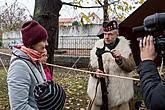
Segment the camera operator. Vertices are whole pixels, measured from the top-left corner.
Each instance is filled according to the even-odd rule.
[[[139,46],[140,48],[141,63],[139,64],[138,69],[137,68],[140,78],[140,87],[142,96],[144,100],[145,104],[149,110],[165,110],[165,82],[162,81],[160,77],[155,63],[154,62],[155,57],[156,59],[156,55],[154,43],[153,36],[148,35],[148,36],[143,38],[143,40],[140,40]]]

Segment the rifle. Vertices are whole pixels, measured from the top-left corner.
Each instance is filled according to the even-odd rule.
[[[101,110],[108,110],[108,98],[107,93],[108,95],[106,84],[105,78],[101,77],[103,78],[99,78],[99,79],[101,83],[102,98],[102,101],[103,103],[100,109]],[[103,63],[102,58],[102,54],[106,52],[105,49],[105,47],[101,48],[103,49],[97,48],[96,54],[98,58],[98,61],[99,69],[104,72]]]

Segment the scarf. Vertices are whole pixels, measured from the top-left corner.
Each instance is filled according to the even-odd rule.
[[[25,53],[31,58],[33,62],[38,62],[39,61],[40,62],[41,61],[42,53],[39,53],[38,51],[28,48],[23,45],[15,45],[14,47],[18,49],[19,49]]]
[[[43,64],[43,67],[46,77],[47,80],[52,80],[52,78],[50,70],[47,65]]]

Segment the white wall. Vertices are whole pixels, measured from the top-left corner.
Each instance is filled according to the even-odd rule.
[[[58,47],[61,48],[88,48],[88,49],[92,48],[95,42],[98,38],[97,36],[96,38],[96,36],[98,32],[101,27],[101,25],[96,25],[90,26],[91,25],[87,26],[83,26],[85,27],[80,26],[60,27],[59,32],[59,42]],[[5,32],[4,34],[3,32],[2,38],[3,48],[9,48],[9,46],[12,46],[19,43],[22,43],[21,35],[20,32]]]
[[[17,32],[13,31],[11,32],[4,32],[2,35],[2,47],[5,48],[9,48],[10,46],[14,46],[13,45],[22,43],[21,35],[19,31]]]
[[[93,35],[97,35],[98,33],[98,32],[102,26],[103,25],[97,24],[95,25],[81,26],[72,26],[64,27],[60,27],[59,32],[59,36],[84,36]]]

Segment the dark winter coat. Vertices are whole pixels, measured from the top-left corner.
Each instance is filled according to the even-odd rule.
[[[165,110],[165,82],[161,81],[161,79],[158,72],[156,65],[153,61],[147,60],[142,62],[141,62],[138,67],[138,72],[140,76],[140,80],[141,88],[140,86],[142,96],[144,99],[146,105],[149,110]]]

